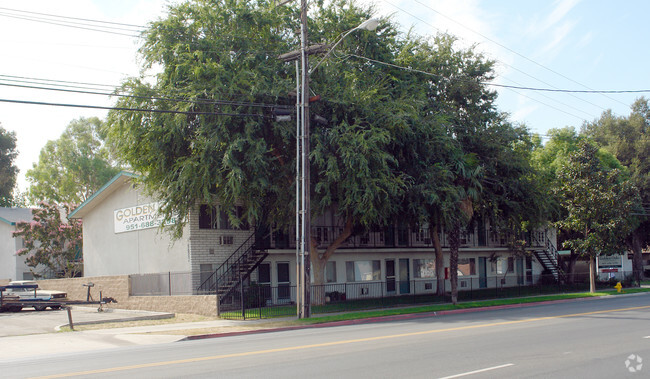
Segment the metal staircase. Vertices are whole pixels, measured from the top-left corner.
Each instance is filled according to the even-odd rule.
[[[263,238],[259,238],[259,233],[252,233],[250,237],[227,259],[198,287],[197,293],[202,294],[217,294],[221,304],[242,282],[248,278],[253,271],[268,255]]]
[[[534,238],[537,243],[537,246],[543,246],[543,249],[533,250],[533,253],[544,269],[550,271],[556,281],[563,282],[566,280],[566,276],[559,263],[557,249],[548,237],[547,231],[544,231],[544,241],[540,241],[535,233],[533,234]]]

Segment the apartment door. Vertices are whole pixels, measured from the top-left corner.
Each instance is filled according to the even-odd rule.
[[[524,261],[522,257],[518,257],[516,260],[516,266],[517,284],[519,285],[523,285],[524,283]]]
[[[262,297],[266,302],[271,299],[271,265],[268,263],[263,263],[258,266],[258,282],[261,288]]]
[[[290,283],[289,266],[289,262],[278,262],[276,267],[277,271],[278,296],[278,300],[290,300],[291,290]]]
[[[400,294],[405,294],[410,293],[410,278],[409,259],[399,259],[399,268],[400,290]]]
[[[396,290],[395,265],[395,259],[386,259],[386,294],[394,294]]]
[[[486,257],[479,257],[479,288],[487,288],[487,264]]]

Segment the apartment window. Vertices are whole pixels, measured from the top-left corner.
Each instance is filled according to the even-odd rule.
[[[270,284],[271,282],[271,267],[269,263],[263,263],[258,266],[258,283],[263,284]]]
[[[199,268],[200,274],[200,280],[201,284],[206,284],[206,287],[208,287],[212,284],[206,283],[209,279],[213,282],[217,279],[212,276],[214,272],[212,264],[200,264]]]
[[[355,282],[381,280],[381,275],[380,260],[369,260],[367,261],[346,261],[346,276],[347,282]]]
[[[433,278],[436,276],[435,267],[435,259],[413,259],[414,271],[414,278]]]
[[[249,228],[248,224],[242,220],[240,224],[239,228],[235,228],[230,221],[227,213],[219,207],[204,204],[199,207],[199,229],[219,229],[230,230],[237,229],[248,230]],[[237,206],[235,210],[236,216],[241,219],[243,215],[243,207]]]
[[[458,263],[458,276],[465,276],[476,275],[476,269],[475,258],[459,258]]]
[[[326,262],[325,273],[326,282],[329,283],[337,282],[336,262],[332,261]]]
[[[512,257],[504,258],[500,257],[492,262],[492,272],[495,272],[497,274],[505,274],[510,272],[514,272],[514,258]]]

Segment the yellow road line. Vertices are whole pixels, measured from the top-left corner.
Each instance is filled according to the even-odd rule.
[[[447,332],[491,327],[524,323],[555,319],[625,311],[645,309],[650,308],[650,306],[643,306],[597,311],[562,315],[541,317],[518,320],[473,325],[441,329],[381,336],[337,341],[324,343],[294,346],[290,347],[270,349],[237,353],[174,360],[100,369],[59,374],[39,377],[41,379],[59,378],[77,376],[97,374],[146,368],[197,362],[222,359],[266,354],[291,351],[349,344],[415,336]]]

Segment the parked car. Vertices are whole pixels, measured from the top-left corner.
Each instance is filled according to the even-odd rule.
[[[18,296],[20,300],[33,300],[39,302],[43,302],[43,304],[34,306],[35,310],[40,311],[45,310],[48,306],[54,309],[59,309],[61,305],[55,305],[53,306],[46,303],[49,301],[61,301],[67,299],[67,293],[62,291],[52,290],[45,290],[38,288],[38,282],[31,280],[23,280],[19,281],[13,281],[9,283],[5,292],[5,295],[12,296],[10,295]]]

